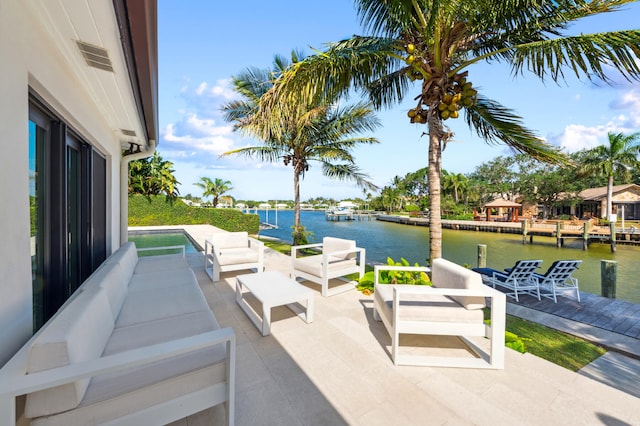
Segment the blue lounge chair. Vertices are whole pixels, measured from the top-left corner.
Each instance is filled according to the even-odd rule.
[[[542,265],[542,260],[520,260],[511,268],[504,271],[500,271],[489,268],[473,268],[472,270],[481,274],[483,278],[483,282],[488,285],[492,285],[493,287],[500,286],[512,290],[507,295],[514,298],[519,302],[519,294],[525,293],[536,297],[540,301],[540,294],[538,282],[533,276],[536,270]]]
[[[552,263],[552,264],[544,275],[534,274],[533,276],[538,282],[539,289],[544,291],[541,295],[550,299],[557,303],[557,299],[556,295],[558,292],[571,291],[575,291],[576,299],[580,301],[578,284],[578,280],[572,276],[573,272],[581,265],[582,260],[560,260]]]

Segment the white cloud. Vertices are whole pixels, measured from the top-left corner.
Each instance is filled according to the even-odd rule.
[[[608,106],[613,114],[604,124],[600,124],[589,126],[582,124],[571,124],[566,126],[561,134],[557,135],[550,135],[549,142],[563,148],[568,152],[574,152],[583,149],[589,149],[607,142],[607,133],[612,132],[632,133],[640,130],[640,89],[635,88],[631,89],[626,87],[619,91],[619,96],[610,102]]]
[[[601,144],[607,134],[608,129],[604,126],[589,127],[578,124],[573,124],[566,126],[563,133],[549,138],[554,144],[563,148],[568,152],[574,152],[583,149],[589,149]]]
[[[170,144],[167,148],[174,151],[191,153],[191,157],[202,151],[217,155],[221,154],[232,149],[234,145],[233,139],[227,136],[232,132],[231,126],[227,125],[218,126],[213,119],[202,119],[194,114],[189,114],[179,124],[170,123],[166,126],[162,136],[164,140]],[[190,155],[180,155],[187,158]]]
[[[636,88],[633,89],[625,90],[621,95],[610,103],[610,108],[617,111],[620,110],[624,112],[617,117],[617,118],[620,123],[621,127],[632,129],[640,129],[640,89]]]
[[[226,100],[230,100],[238,97],[231,87],[229,79],[218,79],[213,86],[207,82],[201,82],[195,90],[194,93],[199,96],[202,96],[210,98],[222,98]]]

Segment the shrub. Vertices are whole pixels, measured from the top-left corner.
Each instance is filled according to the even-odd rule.
[[[422,271],[386,271],[380,271],[379,283],[384,284],[397,284],[420,285],[431,285],[430,279],[426,273]],[[372,294],[374,289],[374,280],[375,278],[374,271],[368,271],[358,280],[357,289],[367,295]],[[401,257],[400,262],[395,262],[392,258],[388,257],[387,260],[387,264],[391,266],[410,266],[409,262],[405,259]],[[414,266],[419,267],[419,263],[415,263]]]
[[[524,341],[525,340],[514,333],[505,330],[505,346],[524,354],[527,350]]]
[[[164,196],[152,196],[148,199],[140,195],[130,195],[128,209],[129,217],[129,226],[183,225],[200,224],[209,224],[231,232],[246,231],[251,234],[257,234],[259,230],[259,215],[246,214],[234,209],[220,209],[191,207],[179,200],[171,204],[166,202]]]

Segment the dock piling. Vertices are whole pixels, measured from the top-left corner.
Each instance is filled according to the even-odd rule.
[[[480,268],[484,268],[486,267],[487,245],[485,244],[478,244],[477,247],[477,267]]]
[[[616,223],[617,222],[613,221],[610,224],[610,236],[611,252],[614,253],[616,252],[616,231],[615,227]]]
[[[610,260],[601,260],[601,295],[608,298],[615,299],[616,297],[617,269],[617,262]]]

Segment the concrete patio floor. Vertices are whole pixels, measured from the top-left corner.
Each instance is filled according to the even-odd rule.
[[[220,282],[212,283],[204,271],[202,253],[187,256],[203,291],[221,326],[233,326],[237,337],[236,400],[236,425],[369,425],[466,424],[491,425],[604,424],[609,425],[640,424],[639,399],[633,396],[529,354],[521,354],[507,348],[505,370],[450,369],[423,367],[394,367],[388,353],[390,339],[383,326],[372,319],[372,298],[354,290],[328,298],[321,297],[316,287],[314,321],[309,325],[284,306],[272,311],[271,335],[264,338],[235,302],[235,276],[249,271],[225,273]],[[182,425],[223,424],[224,415],[220,406],[172,423]],[[267,249],[266,269],[288,272],[289,257]],[[184,227],[202,246],[215,227]]]

